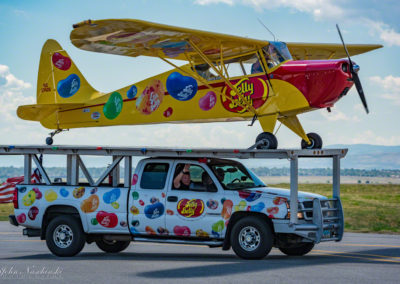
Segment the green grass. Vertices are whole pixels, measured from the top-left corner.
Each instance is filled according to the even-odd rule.
[[[353,232],[395,233],[400,235],[400,185],[389,184],[385,185],[357,184],[343,184],[341,187],[341,197],[344,209],[345,221],[345,230]],[[299,184],[299,190],[317,193],[326,196],[331,197],[332,193],[332,185],[328,184]],[[0,221],[8,220],[8,215],[13,213],[13,206],[11,202],[10,204],[0,204]],[[279,184],[275,187],[289,188],[289,184]]]

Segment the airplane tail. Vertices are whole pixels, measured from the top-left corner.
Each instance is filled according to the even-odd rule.
[[[58,122],[54,121],[56,117],[56,113],[70,108],[80,107],[92,99],[98,98],[101,94],[88,83],[67,53],[56,40],[48,39],[45,43],[42,49],[39,66],[37,86],[37,96],[35,105],[29,105],[19,106],[17,110],[17,114],[21,119],[39,121],[45,126],[49,128],[57,128]],[[49,124],[46,120],[50,120],[55,122]]]

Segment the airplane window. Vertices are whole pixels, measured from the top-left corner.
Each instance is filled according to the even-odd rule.
[[[265,53],[265,58],[267,62],[268,67],[271,68],[278,65],[287,60],[291,60],[293,58],[292,57],[289,50],[288,51],[287,45],[283,42],[269,42],[271,43],[267,46],[263,48],[263,49]]]
[[[197,73],[202,77],[208,81],[218,80],[222,78],[221,77],[217,75],[215,71],[206,63],[202,64],[196,65],[194,67]]]

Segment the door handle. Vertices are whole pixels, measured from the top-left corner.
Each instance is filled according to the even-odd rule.
[[[168,196],[167,199],[168,202],[177,202],[178,201],[178,197],[176,196]]]

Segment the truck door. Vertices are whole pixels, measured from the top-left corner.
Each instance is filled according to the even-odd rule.
[[[159,234],[165,231],[165,204],[167,185],[167,178],[172,166],[172,162],[167,160],[163,160],[147,159],[149,160],[144,160],[137,166],[141,167],[137,169],[132,181],[132,188],[130,193],[128,206],[129,208],[128,219],[130,230],[132,234],[139,234],[154,235]]]
[[[224,221],[221,215],[222,204],[221,203],[222,189],[214,175],[207,165],[194,161],[183,161],[174,162],[173,175],[169,182],[166,203],[166,229],[171,236],[206,238],[223,238],[224,226]],[[190,178],[190,185],[186,180]]]

